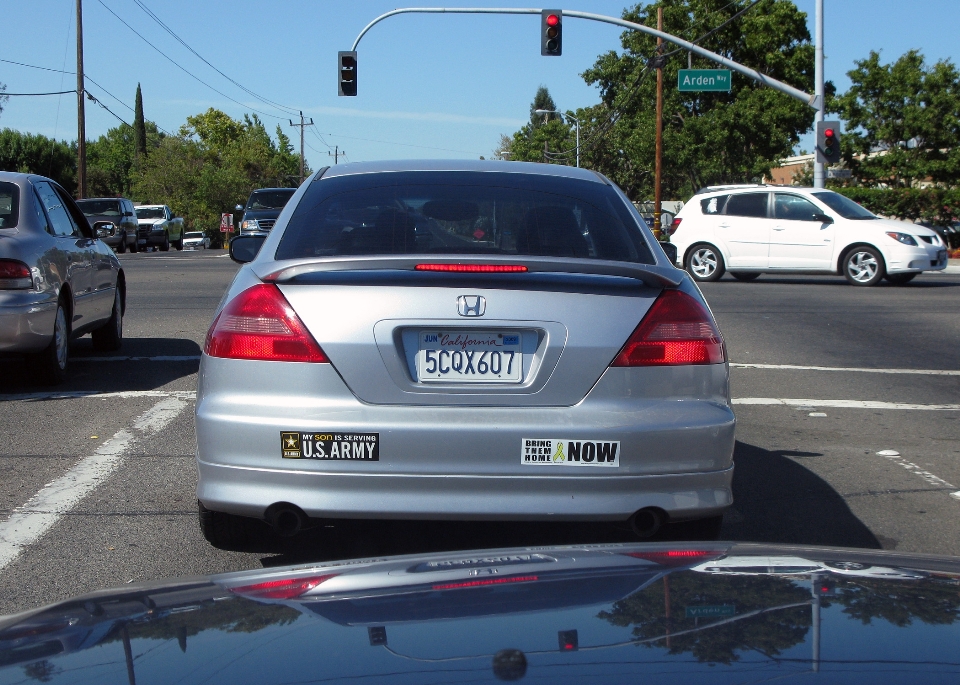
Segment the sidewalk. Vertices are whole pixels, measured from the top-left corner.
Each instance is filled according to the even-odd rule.
[[[960,273],[960,259],[949,259],[947,268],[945,269],[945,273]]]

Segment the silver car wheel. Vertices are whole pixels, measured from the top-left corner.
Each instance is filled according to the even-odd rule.
[[[67,324],[65,314],[63,307],[58,307],[55,321],[54,336],[56,355],[58,364],[61,369],[65,369],[67,365],[69,342],[69,337],[67,331]]]
[[[708,278],[713,275],[717,268],[717,256],[714,251],[708,248],[698,248],[692,255],[690,261],[691,268],[698,277],[703,279]]]
[[[879,268],[879,264],[872,253],[864,251],[857,251],[847,259],[847,270],[853,280],[863,283],[875,278]]]

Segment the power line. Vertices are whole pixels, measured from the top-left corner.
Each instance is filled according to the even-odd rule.
[[[258,110],[227,95],[201,79],[185,68],[174,60],[148,40],[115,12],[101,0],[97,0],[103,7],[152,48],[186,74],[211,90],[240,106],[262,115],[277,119],[281,119],[286,118]]]
[[[119,120],[124,124],[131,128],[133,127],[118,115],[110,109],[88,91],[85,92],[86,97],[97,104],[102,108],[111,114]]]
[[[47,96],[51,95],[76,94],[77,90],[65,90],[67,91],[62,91],[38,93],[12,93],[0,92],[0,97],[34,96]]]
[[[327,136],[365,141],[368,142],[375,142],[379,143],[410,147],[443,151],[456,152],[473,155],[478,153],[475,151],[469,151],[437,147],[395,142],[344,135],[340,134],[328,133]]]
[[[180,37],[140,0],[133,0],[139,7],[177,41],[198,58],[226,79],[242,90],[263,103],[277,108],[282,111],[286,110],[288,114],[295,114],[299,110],[272,101],[259,95],[241,84],[223,72],[198,53]]]

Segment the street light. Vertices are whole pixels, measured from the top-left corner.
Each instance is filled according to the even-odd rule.
[[[555,113],[566,117],[575,121],[576,125],[576,167],[579,167],[580,158],[579,151],[580,146],[579,137],[579,120],[574,116],[553,110],[548,110],[538,109],[533,112],[536,114],[541,114],[545,115],[551,113]]]

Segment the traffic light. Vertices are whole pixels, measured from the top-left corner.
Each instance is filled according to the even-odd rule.
[[[338,54],[339,78],[339,96],[357,96],[357,53],[354,51],[340,51]]]
[[[821,578],[814,578],[813,589],[814,595],[820,597],[832,597],[836,596],[836,583],[834,580]]]
[[[562,53],[562,10],[542,10],[541,15],[541,55],[546,56],[560,56]]]
[[[823,163],[837,163],[841,161],[840,146],[840,121],[824,121],[816,123],[816,161]]]

